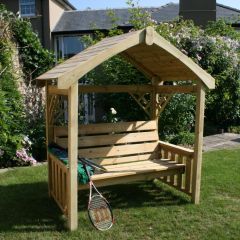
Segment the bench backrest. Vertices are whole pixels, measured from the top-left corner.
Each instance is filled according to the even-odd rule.
[[[159,157],[158,144],[158,140],[159,140],[156,121],[138,121],[136,122],[129,122],[107,123],[99,124],[79,125],[78,134],[78,152],[79,156],[84,157],[91,158],[99,164],[104,165],[114,164],[128,162],[139,161],[157,158]],[[65,148],[68,146],[68,131],[67,127],[54,126],[54,139],[56,143]]]

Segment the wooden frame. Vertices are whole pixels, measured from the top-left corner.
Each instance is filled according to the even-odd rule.
[[[157,178],[177,189],[189,195],[194,203],[199,203],[202,159],[202,150],[204,115],[205,93],[206,89],[212,89],[216,86],[214,79],[190,59],[155,32],[153,28],[148,28],[114,37],[105,39],[85,50],[37,78],[40,85],[44,81],[46,88],[46,129],[47,145],[53,141],[68,148],[68,167],[61,163],[55,156],[48,152],[48,174],[49,196],[53,197],[63,212],[67,217],[69,230],[76,230],[78,226],[78,209],[77,205],[78,193],[78,188],[83,189],[87,187],[86,185],[78,186],[77,181],[77,159],[78,153],[88,156],[99,158],[98,162],[115,172],[110,174],[94,175],[93,178],[97,186],[103,186],[147,179]],[[78,126],[78,93],[121,93],[119,92],[129,93],[144,110],[149,117],[150,121],[99,125],[92,125]],[[196,114],[195,139],[194,150],[191,150],[159,141],[158,136],[158,118],[174,93],[196,94],[197,103]],[[78,80],[101,63],[118,54],[133,65],[150,79],[150,85],[128,85],[88,86],[78,85]],[[68,101],[68,128],[53,126],[54,119],[54,108],[58,102],[59,96],[65,96]],[[164,81],[187,81],[189,85],[164,85]],[[150,98],[144,96],[150,93]],[[104,140],[100,138],[104,135]]]

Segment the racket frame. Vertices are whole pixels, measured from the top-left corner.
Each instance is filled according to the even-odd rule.
[[[83,163],[84,167],[89,179],[89,186],[90,192],[89,192],[88,209],[88,215],[90,220],[92,224],[97,230],[104,231],[108,230],[112,227],[114,223],[114,219],[113,214],[111,207],[109,203],[106,199],[98,190],[91,179],[91,177],[87,169],[86,164]],[[91,201],[94,196],[98,196],[103,199],[103,200],[106,204],[111,214],[112,223],[108,228],[104,229],[99,228],[95,225],[89,212],[90,212],[90,207]],[[95,195],[93,196],[92,192],[93,188],[97,193],[99,195]]]

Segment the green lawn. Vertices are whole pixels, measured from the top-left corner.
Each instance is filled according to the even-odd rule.
[[[64,230],[64,219],[55,203],[47,197],[46,166],[31,168],[20,168],[0,175],[0,239],[73,239],[112,239],[116,240],[125,239],[202,239],[240,239],[240,149],[211,152],[204,154],[201,200],[201,205],[193,205],[186,196],[158,182],[147,182],[103,188],[104,195],[109,199],[114,211],[116,222],[112,229],[106,232],[95,231],[89,222],[86,211],[87,199],[87,191],[79,192],[79,227],[78,231],[71,233]]]

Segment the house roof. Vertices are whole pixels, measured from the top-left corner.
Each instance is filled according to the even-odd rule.
[[[76,10],[76,8],[67,0],[55,0],[62,5],[68,10]]]
[[[106,30],[110,29],[113,25],[108,13],[109,10],[86,10],[82,11],[70,11],[63,13],[63,14],[53,31],[54,33],[65,32],[76,32],[93,30],[97,29],[102,30]],[[160,7],[142,8],[147,11],[151,14],[152,18],[158,22],[170,21],[178,17],[179,13],[179,4],[170,3]],[[222,18],[226,18],[230,20],[239,16],[240,16],[240,10],[228,7],[224,5],[218,4],[216,8],[217,14],[217,19]],[[130,22],[129,24],[130,16],[129,10],[126,8],[124,9],[113,9],[116,17],[118,19],[116,23],[119,27],[131,27]]]
[[[215,80],[205,71],[179,50],[162,37],[151,27],[147,27],[146,29],[128,33],[113,37],[107,38],[88,48],[42,75],[37,78],[37,80],[42,81],[55,80],[59,89],[67,89],[74,83],[90,71],[102,63],[115,55],[119,54],[150,78],[154,78],[160,81],[168,81],[172,80],[176,81],[191,80],[203,83],[207,88],[212,89],[215,87]]]

